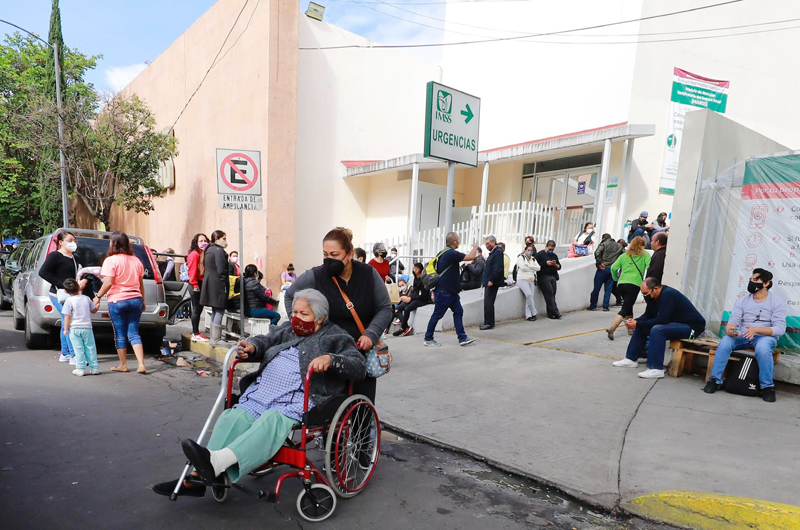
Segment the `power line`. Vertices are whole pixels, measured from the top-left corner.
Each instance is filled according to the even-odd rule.
[[[300,50],[317,50],[359,48],[419,48],[453,46],[508,41],[513,41],[537,37],[557,35],[620,25],[668,17],[722,6],[740,2],[744,0],[729,0],[724,2],[691,8],[683,10],[621,21],[579,28],[543,33],[537,33],[511,37],[500,37],[475,41],[466,41],[442,43],[433,43],[398,45],[347,45],[309,48],[301,46]],[[373,10],[398,19],[428,27],[433,27],[401,18],[370,7]],[[441,30],[443,28],[433,28]]]
[[[585,38],[590,37],[635,37],[648,36],[693,33],[712,31],[719,31],[733,29],[738,29],[762,25],[767,25],[800,20],[800,18],[791,19],[735,26],[668,32],[620,34],[580,35],[561,35],[565,37],[581,37]],[[374,1],[352,0],[339,0],[357,4],[376,3],[383,4],[388,6],[411,14],[417,16],[441,22],[448,23],[460,26],[489,31],[497,33],[509,33],[526,35],[528,32],[508,29],[487,27],[467,24],[448,20],[428,15],[407,9],[398,7],[399,3],[393,2],[387,2],[380,0]],[[442,30],[452,33],[458,33],[451,30]],[[526,0],[508,0],[511,1],[528,1]],[[415,21],[407,20],[408,22],[415,23]],[[482,37],[482,35],[472,35]]]
[[[187,101],[170,128],[172,130],[175,126],[190,103],[199,90],[211,71],[214,67],[224,47],[231,35],[243,12],[250,0],[245,0],[245,1],[235,20],[213,60],[197,87]]]

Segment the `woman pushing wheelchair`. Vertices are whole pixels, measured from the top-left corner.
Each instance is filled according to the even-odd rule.
[[[233,483],[273,458],[294,428],[303,422],[306,372],[313,370],[309,386],[309,408],[323,403],[330,398],[347,392],[348,380],[362,380],[366,374],[366,362],[350,335],[328,320],[329,305],[325,296],[315,289],[304,289],[295,294],[291,321],[270,330],[268,335],[255,336],[239,342],[239,358],[260,362],[255,381],[243,390],[238,403],[220,414],[206,448],[189,439],[182,441],[182,449],[195,471],[193,480],[184,482],[178,495],[201,497],[218,476],[225,472]],[[168,496],[175,490],[179,479],[153,486],[155,493]]]

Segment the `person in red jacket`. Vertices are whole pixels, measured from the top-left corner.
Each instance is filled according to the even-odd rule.
[[[379,242],[373,246],[373,253],[375,258],[370,261],[369,264],[378,271],[380,277],[387,283],[393,283],[389,275],[390,271],[390,262],[386,259],[387,253],[385,245]]]
[[[203,257],[203,252],[208,244],[208,237],[202,233],[198,233],[193,237],[186,260],[188,270],[189,282],[192,288],[191,296],[192,306],[192,312],[191,316],[192,326],[192,342],[206,342],[210,340],[200,332],[199,327],[200,317],[202,313],[203,307],[200,303],[200,297],[203,275],[200,270],[199,265]]]

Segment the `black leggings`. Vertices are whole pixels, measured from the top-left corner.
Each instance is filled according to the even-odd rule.
[[[621,309],[618,314],[623,317],[633,316],[633,307],[640,293],[640,287],[637,285],[625,283],[627,284],[619,284],[618,287],[623,299],[623,303]]]
[[[192,333],[196,335],[200,333],[199,328],[200,318],[204,307],[200,303],[200,291],[194,291],[191,286],[189,287],[192,288],[191,295],[191,304],[192,308],[191,315],[192,329]]]

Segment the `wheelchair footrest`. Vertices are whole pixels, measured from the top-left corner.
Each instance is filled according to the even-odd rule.
[[[246,494],[255,498],[258,500],[263,500],[267,502],[273,503],[277,503],[278,499],[276,493],[271,491],[267,492],[262,490],[254,491],[239,485],[233,482],[232,486]]]

